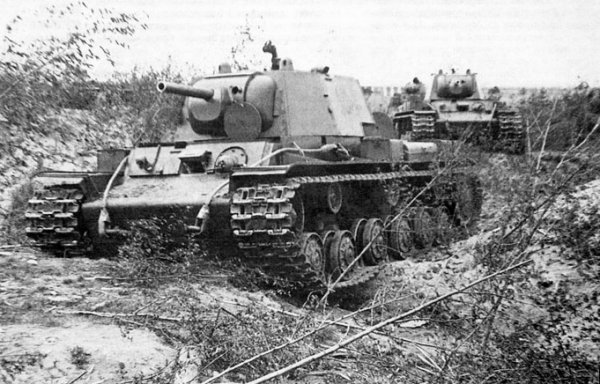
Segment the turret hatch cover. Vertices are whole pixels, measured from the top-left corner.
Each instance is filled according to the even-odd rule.
[[[227,136],[232,139],[242,141],[253,140],[258,138],[261,132],[262,122],[259,111],[252,104],[245,102],[240,102],[238,103],[234,103],[227,108],[224,117],[224,126]]]

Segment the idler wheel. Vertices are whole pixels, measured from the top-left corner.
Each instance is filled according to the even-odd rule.
[[[389,237],[390,253],[393,258],[399,260],[404,259],[404,255],[411,251],[413,247],[413,236],[408,218],[404,217],[399,217],[398,219],[391,223],[390,228]]]
[[[324,245],[319,235],[315,233],[305,233],[302,235],[301,246],[301,253],[304,257],[307,263],[310,264],[311,269],[317,274],[320,279],[324,279],[325,263]]]
[[[363,258],[368,265],[377,265],[387,260],[387,242],[384,233],[384,226],[382,221],[376,218],[372,218],[367,221],[361,239],[359,250],[362,251],[368,244],[372,242],[371,246],[364,253]]]
[[[446,245],[450,243],[451,235],[451,225],[450,221],[449,216],[445,207],[439,207],[433,210],[433,217],[435,224],[435,237],[434,242],[438,245]]]
[[[326,195],[326,200],[328,208],[332,214],[337,214],[340,210],[343,203],[343,194],[341,185],[338,183],[334,183],[327,186]]]
[[[433,243],[435,236],[435,226],[434,221],[431,216],[424,207],[415,208],[412,220],[414,235],[414,242],[417,248],[421,248],[422,249],[431,247]]]
[[[325,246],[328,263],[328,271],[332,276],[333,279],[337,279],[344,270],[348,268],[348,267],[356,257],[356,250],[354,240],[351,233],[348,231],[335,231],[332,237],[327,235]],[[346,277],[350,277],[347,274]]]

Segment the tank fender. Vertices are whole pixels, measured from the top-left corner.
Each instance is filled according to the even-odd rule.
[[[34,178],[35,183],[42,187],[59,186],[82,186],[84,182],[85,178],[84,176],[47,176],[41,175]]]
[[[379,161],[387,161],[396,162],[403,161],[405,156],[403,145],[404,141],[396,139],[385,139],[378,137],[366,137],[361,141],[360,152],[360,157],[363,158]]]
[[[35,177],[33,181],[36,190],[53,187],[73,187],[78,188],[83,192],[87,199],[95,198],[101,192],[108,181],[110,174],[99,173],[87,174],[77,174],[75,175],[66,173],[64,175],[59,172],[53,172],[50,174],[41,174]]]

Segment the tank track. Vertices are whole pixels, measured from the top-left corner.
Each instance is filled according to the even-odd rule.
[[[82,190],[76,187],[55,186],[36,191],[34,197],[28,201],[25,217],[27,225],[25,229],[26,235],[34,241],[34,245],[62,256],[75,256],[85,254],[89,249],[89,242],[82,229],[82,219],[81,206],[84,199],[84,194]]]
[[[240,187],[233,193],[230,207],[232,235],[244,257],[246,263],[249,267],[263,270],[272,280],[285,280],[297,283],[306,289],[319,290],[326,288],[328,281],[323,271],[314,269],[307,256],[302,253],[302,240],[293,227],[294,200],[301,186],[312,184],[326,184],[353,181],[383,181],[413,177],[423,177],[432,176],[431,171],[399,171],[374,174],[344,174],[325,176],[310,176],[289,178],[284,183],[274,184],[262,184]],[[362,266],[347,274],[348,278],[336,284],[336,288],[347,288],[365,283],[375,278],[381,269],[381,265],[376,266]]]
[[[428,140],[436,138],[435,125],[435,113],[427,111],[425,112],[416,112],[411,115],[412,133],[412,140]]]
[[[327,278],[322,270],[315,270],[307,257],[302,252],[302,240],[293,227],[293,200],[302,184],[326,182],[323,177],[310,178],[288,179],[286,184],[261,184],[249,187],[240,187],[234,192],[231,202],[231,223],[233,236],[244,256],[246,264],[250,267],[261,269],[270,278],[276,281],[283,280],[301,285],[303,289],[314,290],[323,290],[327,284]],[[379,267],[368,267],[349,274],[349,279],[338,283],[336,287],[345,288],[361,284],[373,279],[379,273]],[[342,181],[345,177],[325,177],[328,182]]]
[[[499,136],[498,139],[501,146],[499,149],[509,153],[521,154],[524,150],[524,145],[525,131],[523,125],[523,120],[520,114],[514,111],[498,111]]]

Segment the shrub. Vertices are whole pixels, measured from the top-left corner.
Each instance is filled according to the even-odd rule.
[[[3,242],[10,244],[18,244],[27,243],[27,239],[24,230],[26,226],[25,214],[28,202],[33,196],[33,182],[25,182],[15,188],[11,194],[11,204],[9,210],[6,215],[3,222],[0,223],[0,236]]]

